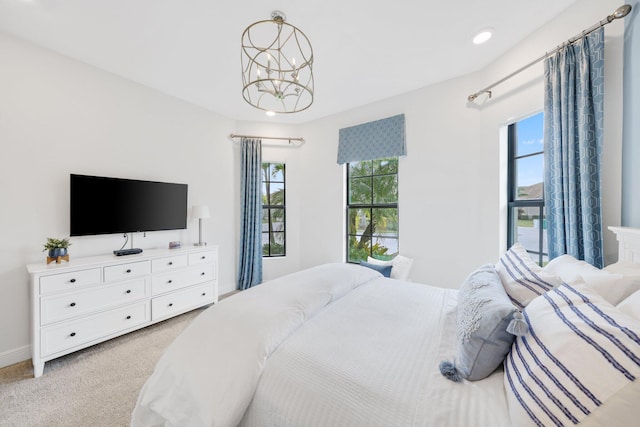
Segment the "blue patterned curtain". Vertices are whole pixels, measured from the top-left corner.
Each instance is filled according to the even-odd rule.
[[[261,151],[261,140],[243,138],[241,142],[241,214],[239,267],[238,274],[238,288],[243,290],[262,282],[262,245],[261,241],[262,235],[261,229],[262,209],[261,178],[261,166],[262,162]]]
[[[544,112],[545,116],[544,134],[545,146],[545,201],[547,214],[549,259],[568,253],[597,267],[603,267],[600,169],[603,131],[604,53],[604,30],[601,28],[577,42],[562,49],[544,62],[545,86]]]
[[[406,155],[405,128],[405,119],[404,114],[403,114],[347,128],[340,129],[339,134],[338,164],[343,164],[349,162],[378,159],[389,157],[397,157]]]

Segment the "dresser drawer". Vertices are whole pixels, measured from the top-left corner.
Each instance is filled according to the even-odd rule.
[[[214,274],[214,266],[210,264],[203,264],[203,265],[173,273],[170,273],[152,277],[152,295],[158,295],[170,291],[179,289],[200,283],[213,280]]]
[[[150,261],[140,261],[138,262],[134,262],[104,267],[104,278],[105,282],[109,282],[137,277],[150,274],[151,270]]]
[[[40,294],[46,294],[66,290],[78,289],[82,287],[98,284],[101,282],[101,268],[94,268],[65,273],[49,275],[40,277]]]
[[[138,279],[133,281],[121,282],[115,284],[95,287],[82,291],[65,293],[41,298],[40,310],[41,312],[41,324],[44,325],[78,316],[89,314],[96,311],[109,308],[114,306],[131,303],[137,300],[150,297],[150,287],[146,279]]]
[[[197,286],[181,291],[158,297],[152,299],[152,317],[153,321],[167,317],[173,316],[197,307],[215,302],[213,283],[208,283],[203,285]]]
[[[181,268],[186,267],[187,263],[187,255],[180,255],[176,256],[152,260],[152,272],[156,273],[160,272],[169,271]]]
[[[209,251],[189,254],[188,259],[189,265],[193,265],[205,263],[212,263],[217,257],[217,251],[213,250]]]
[[[138,303],[83,318],[42,328],[41,333],[41,357],[45,357],[53,354],[84,345],[144,324],[150,321],[150,313],[148,301]]]

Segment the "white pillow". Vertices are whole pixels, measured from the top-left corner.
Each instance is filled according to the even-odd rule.
[[[609,265],[603,268],[612,273],[625,275],[640,281],[640,264],[626,261],[619,261]]]
[[[505,371],[504,380],[512,426],[547,425],[588,425],[596,420],[610,420],[604,425],[634,425],[623,423],[640,419],[640,405],[628,397],[640,395],[640,340],[640,321],[621,312],[588,287],[578,288],[565,284],[535,299],[528,305],[523,313],[529,327],[529,332],[523,336],[517,337],[504,364]]]
[[[640,264],[624,261],[620,261],[607,266],[603,269],[614,274],[619,274],[623,276],[623,278],[619,283],[619,285],[625,288],[623,292],[623,299],[629,296],[640,289]]]
[[[570,255],[562,255],[550,261],[543,269],[548,273],[553,274],[561,278],[563,282],[578,286],[588,285],[613,305],[617,305],[621,301],[632,293],[640,288],[640,266],[636,265],[633,267],[629,265],[618,263],[601,270],[584,261],[578,260],[574,257]],[[623,272],[626,274],[617,274],[617,272]]]
[[[502,255],[495,267],[499,275],[503,285],[512,302],[519,308],[524,308],[535,298],[561,284],[562,280],[557,276],[547,273],[536,263],[532,259],[524,247],[519,243],[515,243],[506,253]]]
[[[580,273],[585,272],[602,271],[585,261],[581,261],[570,255],[566,254],[557,257],[548,262],[548,264],[543,267],[543,271],[561,278],[564,282],[569,283],[580,279]]]
[[[617,308],[628,315],[640,320],[640,291],[636,291],[618,304]]]
[[[399,255],[397,255],[391,260],[385,261],[379,260],[368,256],[367,262],[373,264],[386,266],[390,265],[392,266],[391,273],[390,277],[394,279],[406,281],[410,278],[409,277],[413,261],[413,259]]]

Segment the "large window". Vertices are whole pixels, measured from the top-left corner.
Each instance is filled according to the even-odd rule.
[[[508,134],[508,247],[517,242],[521,243],[540,265],[544,265],[548,260],[546,222],[544,198],[544,177],[543,112],[509,125]]]
[[[356,263],[366,259],[370,256],[381,259],[390,259],[398,253],[398,157],[347,163],[347,261]]]
[[[262,228],[262,239],[263,257],[280,257],[286,255],[285,209],[285,165],[282,163],[262,163],[262,195],[263,205]]]

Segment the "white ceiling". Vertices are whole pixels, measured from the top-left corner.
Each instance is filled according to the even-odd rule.
[[[237,120],[301,123],[353,108],[481,69],[577,0],[415,0],[390,2],[386,0],[20,0],[0,0],[0,31],[33,43]],[[313,105],[304,112],[269,118],[243,100],[241,90],[240,38],[244,29],[253,22],[269,18],[272,10],[284,11],[288,22],[298,27],[310,38],[314,51],[315,100]],[[494,37],[485,45],[475,46],[470,41],[476,32],[488,26],[496,29]],[[533,58],[541,52],[532,52]]]

